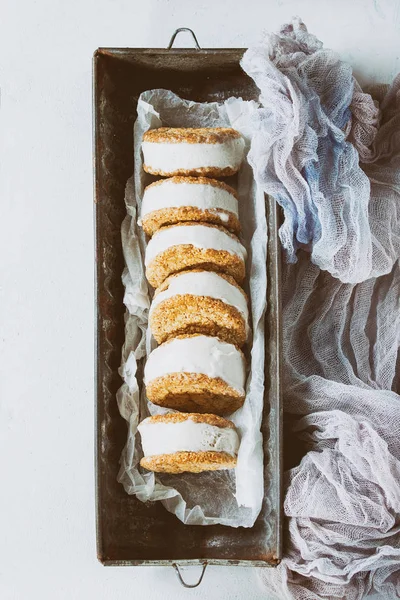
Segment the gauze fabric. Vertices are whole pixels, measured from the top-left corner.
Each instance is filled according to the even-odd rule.
[[[254,137],[249,157],[257,180],[283,207],[285,218],[280,233],[288,261],[283,266],[282,299],[283,303],[284,393],[286,455],[304,455],[300,463],[284,473],[285,504],[284,558],[278,568],[258,570],[270,596],[285,600],[336,599],[357,600],[371,596],[389,600],[400,597],[400,408],[398,372],[400,325],[400,217],[400,79],[396,79],[389,91],[373,99],[359,88],[349,67],[328,50],[297,20],[270,37],[266,46],[246,51],[242,66],[253,77],[261,92],[262,108],[258,111],[259,133]]]

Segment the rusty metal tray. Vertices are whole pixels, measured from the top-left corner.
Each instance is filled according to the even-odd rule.
[[[265,457],[265,494],[261,512],[253,528],[232,528],[224,526],[189,526],[182,523],[159,503],[143,503],[126,493],[117,480],[120,455],[126,440],[126,423],[119,414],[115,395],[122,382],[118,373],[124,336],[124,311],[121,275],[124,264],[121,243],[120,226],[125,215],[124,190],[126,182],[133,172],[133,126],[138,98],[141,92],[153,88],[168,88],[184,98],[200,101],[219,101],[233,95],[246,99],[257,98],[258,92],[239,64],[244,49],[100,49],[95,52],[93,65],[94,83],[94,137],[97,323],[96,346],[96,433],[97,505],[97,550],[99,560],[105,565],[170,565],[205,564],[255,566],[275,566],[281,558],[281,488],[282,454],[281,442],[280,335],[279,270],[280,254],[277,232],[277,215],[275,202],[266,199],[269,235],[268,250],[268,285],[266,323],[265,406],[262,425]]]

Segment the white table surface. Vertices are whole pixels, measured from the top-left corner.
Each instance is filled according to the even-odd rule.
[[[171,568],[105,568],[97,562],[95,548],[94,486],[93,299],[93,252],[91,102],[91,57],[98,46],[165,47],[177,26],[193,27],[203,47],[244,47],[261,41],[263,31],[274,30],[298,13],[312,32],[352,63],[361,81],[388,82],[399,69],[399,2],[395,0],[270,1],[164,0],[115,0],[36,0],[1,0],[0,49],[0,195],[2,210],[0,237],[1,272],[0,283],[0,448],[1,464],[0,509],[0,599],[5,600],[119,599],[176,600],[183,598],[266,599],[254,569],[209,567],[202,586],[194,591],[181,589]]]

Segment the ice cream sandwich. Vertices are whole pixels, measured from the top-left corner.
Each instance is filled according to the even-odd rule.
[[[186,177],[176,176],[166,179],[157,181],[146,187],[142,202],[140,222],[146,234],[151,236],[162,226],[175,224],[181,222],[193,221],[211,223],[223,226],[235,233],[239,233],[240,227],[238,216],[238,203],[236,191],[225,183],[217,180],[204,177]]]
[[[239,284],[243,282],[245,275],[245,262],[247,255],[246,250],[237,237],[230,233],[225,228],[214,225],[201,223],[182,223],[167,227],[163,227],[156,232],[147,245],[145,256],[146,276],[152,286],[157,287],[170,275],[187,269],[196,268],[221,272],[231,275]]]
[[[229,414],[241,407],[245,399],[246,362],[243,353],[234,345],[214,337],[198,334],[179,336],[163,343],[150,353],[145,365],[144,376],[147,398],[156,405],[185,412],[212,413],[223,415]]]
[[[183,271],[167,278],[156,290],[150,310],[149,321],[152,334],[158,343],[162,343],[168,339],[180,335],[188,335],[198,333],[218,337],[222,340],[240,346],[245,343],[249,332],[249,316],[247,296],[231,276],[221,273],[195,269],[190,271]]]
[[[223,177],[232,175],[238,171],[244,157],[245,143],[240,133],[232,128],[171,128],[163,127],[145,132],[142,143],[144,162],[143,169],[150,174],[169,177],[177,175],[186,176],[196,176]]]
[[[163,415],[158,415],[146,418],[138,425],[144,456],[140,462],[141,466],[152,471],[178,474],[185,472],[200,473],[198,472],[235,468],[237,461],[237,455],[239,447],[239,436],[232,422],[212,414],[192,414],[171,413]]]

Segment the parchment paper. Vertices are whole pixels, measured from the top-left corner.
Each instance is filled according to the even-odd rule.
[[[242,240],[248,251],[246,289],[250,299],[253,335],[247,356],[249,369],[244,406],[229,417],[237,426],[241,439],[236,470],[232,470],[180,475],[156,474],[141,469],[138,464],[143,455],[137,427],[138,423],[150,414],[169,412],[148,402],[143,389],[139,389],[136,369],[143,369],[143,361],[155,344],[147,328],[148,314],[152,291],[145,278],[144,261],[146,238],[137,223],[144,187],[155,179],[143,172],[141,146],[143,134],[146,130],[162,126],[183,127],[204,127],[231,126],[240,131],[246,140],[248,150],[254,127],[252,118],[258,105],[253,101],[247,102],[233,97],[222,103],[196,103],[181,99],[170,91],[160,89],[144,92],[138,100],[138,117],[134,127],[134,176],[127,182],[125,199],[127,215],[122,225],[122,242],[126,265],[123,275],[125,290],[124,302],[126,306],[126,335],[120,372],[124,382],[117,395],[120,413],[128,421],[128,439],[120,459],[121,467],[118,478],[128,494],[134,494],[142,501],[160,501],[184,523],[204,525],[218,524],[251,527],[260,511],[263,494],[263,453],[260,429],[263,406],[264,382],[264,317],[266,297],[266,250],[267,236],[264,193],[254,182],[250,165],[245,161],[238,175],[239,213],[242,229]]]

